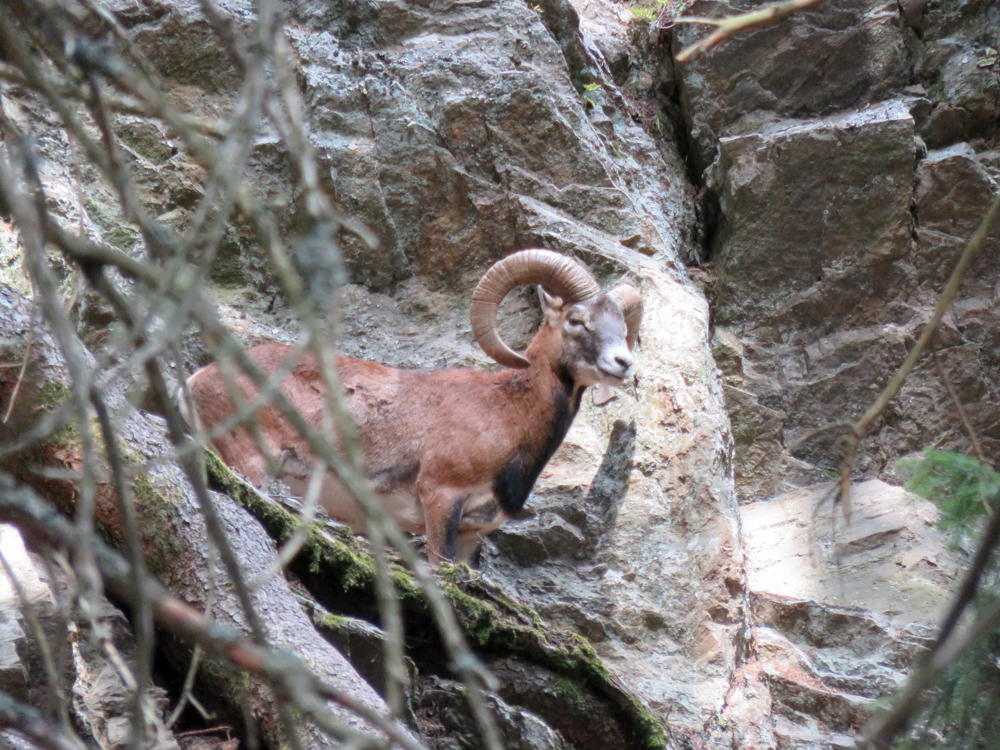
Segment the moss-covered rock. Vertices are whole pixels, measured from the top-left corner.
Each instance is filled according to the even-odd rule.
[[[442,586],[457,616],[458,622],[477,653],[491,660],[510,655],[529,669],[539,666],[567,703],[600,703],[605,708],[611,708],[629,748],[666,748],[669,743],[663,728],[640,699],[626,688],[605,666],[589,642],[580,635],[545,625],[537,613],[464,565],[443,565],[439,570]],[[340,525],[318,526],[311,530],[300,554],[289,566],[324,606],[335,612],[347,614],[377,623],[375,564],[349,529]],[[442,652],[427,597],[405,569],[392,566],[405,620],[411,657],[422,670],[439,671],[445,660],[437,658]],[[300,524],[299,519],[234,474],[216,455],[206,450],[206,462],[212,487],[229,495],[254,515],[280,544],[289,538]],[[317,624],[333,626],[338,623],[328,615]]]

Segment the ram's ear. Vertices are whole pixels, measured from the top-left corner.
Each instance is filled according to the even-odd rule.
[[[561,297],[550,295],[541,285],[537,285],[537,291],[543,313],[552,312],[557,313],[561,311],[565,302]]]
[[[592,400],[595,407],[603,407],[617,398],[616,389],[612,386],[605,384],[599,384],[595,386],[592,395]]]

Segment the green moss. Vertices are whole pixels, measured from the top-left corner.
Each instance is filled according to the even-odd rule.
[[[94,518],[94,529],[101,540],[109,546],[114,547],[116,540],[110,527],[104,522]]]
[[[134,227],[127,224],[121,224],[105,234],[104,238],[107,243],[125,252],[130,252],[140,240],[140,232]]]
[[[585,692],[582,686],[577,682],[568,678],[560,676],[552,677],[548,682],[554,691],[565,699],[574,700],[578,700],[585,696]]]
[[[230,496],[262,522],[272,536],[280,543],[288,539],[299,524],[296,518],[273,503],[268,502],[257,490],[236,476],[221,460],[216,454],[209,450],[205,450],[204,455],[209,482],[212,487]]]
[[[339,529],[331,533],[329,529],[314,527],[310,531],[303,549],[311,573],[329,576],[332,571],[336,573],[344,590],[356,588],[374,587],[375,577],[374,562],[364,552],[354,535],[347,529]],[[229,495],[261,522],[270,535],[280,544],[289,538],[300,524],[299,519],[264,496],[256,489],[238,477],[211,451],[205,450],[205,457],[207,472],[212,487]],[[399,574],[409,578],[400,569]]]
[[[508,597],[499,587],[480,577],[466,566],[442,564],[438,571],[447,597],[466,636],[481,649],[489,652],[518,654],[556,673],[561,688],[569,698],[589,690],[608,699],[625,713],[628,724],[634,728],[637,746],[650,749],[667,747],[667,737],[661,725],[637,697],[622,687],[605,666],[589,642],[577,634],[544,627],[539,614],[529,607]],[[373,562],[349,530],[343,529],[335,533],[316,529],[311,532],[303,551],[308,556],[310,572],[330,586],[330,577],[339,577],[340,589],[363,595],[371,602],[375,602],[375,574]],[[213,454],[206,450],[206,461],[210,480],[215,488],[227,493],[255,516],[279,542],[285,541],[298,525],[298,519],[263,496],[255,489],[238,478]],[[404,615],[411,627],[430,626],[430,608],[426,596],[406,570],[393,565],[393,574]]]
[[[26,344],[20,343],[13,343],[5,342],[0,344],[0,355],[5,363],[16,363],[20,364],[24,359],[27,353],[27,348]]]
[[[467,635],[483,648],[493,652],[504,651],[527,656],[534,662],[555,672],[563,695],[569,698],[577,697],[587,689],[603,696],[622,708],[635,732],[638,745],[645,748],[665,748],[668,744],[667,736],[659,722],[635,695],[624,689],[605,666],[589,642],[578,634],[543,627],[539,615],[524,604],[511,600],[496,587],[479,577],[447,584],[445,590]]]
[[[223,700],[233,706],[245,705],[251,690],[251,683],[249,675],[246,671],[234,667],[229,662],[209,656],[200,660],[199,669],[201,677],[222,694]]]
[[[135,151],[138,155],[155,164],[165,164],[171,156],[171,147],[162,141],[151,137],[148,133],[124,131],[119,134],[123,141]]]
[[[312,607],[309,613],[312,620],[318,627],[338,632],[347,630],[351,618],[335,615],[315,607]]]
[[[72,394],[69,388],[57,380],[48,380],[38,389],[35,399],[39,409],[45,412],[51,411],[68,401]],[[46,442],[51,447],[66,447],[80,445],[80,428],[76,421],[70,421],[54,432]],[[100,429],[95,417],[93,423],[96,429]]]
[[[237,219],[227,227],[217,255],[213,262],[211,273],[212,280],[219,285],[229,287],[241,287],[253,283],[249,260],[259,255],[259,247],[254,229]]]
[[[630,11],[635,15],[642,18],[647,21],[652,22],[658,17],[659,11],[653,8],[630,8]]]
[[[100,223],[106,218],[103,210],[99,204],[88,198],[84,198],[83,205],[84,211],[87,213],[88,217]]]
[[[500,621],[496,608],[490,604],[482,601],[465,593],[455,584],[447,584],[444,589],[453,607],[466,634],[482,647],[490,644]]]
[[[395,584],[402,602],[407,603],[416,608],[424,608],[427,612],[431,611],[425,595],[421,588],[415,582],[409,572],[400,566],[393,564],[392,569]]]
[[[181,559],[183,552],[178,542],[176,507],[176,499],[158,489],[147,474],[141,474],[133,478],[131,485],[137,511],[139,531],[145,542],[146,562],[151,572],[158,576],[162,576]]]
[[[938,102],[945,103],[949,102],[943,83],[939,78],[927,84],[926,89],[929,97]]]
[[[139,475],[134,478],[132,485],[133,491],[139,503],[150,503],[156,501],[157,495],[154,487],[148,475]]]
[[[68,400],[71,395],[70,389],[62,383],[57,380],[47,380],[41,387],[38,392],[38,400],[42,408],[48,410],[57,406]]]
[[[326,573],[331,567],[341,572],[340,581],[345,590],[374,587],[376,574],[373,560],[363,552],[353,537],[348,541],[339,535],[333,541],[320,529],[315,529],[310,532],[310,541],[307,545],[310,556],[310,570],[317,574]]]

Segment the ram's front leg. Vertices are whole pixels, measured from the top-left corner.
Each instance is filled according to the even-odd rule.
[[[442,560],[455,560],[458,551],[460,527],[465,504],[468,499],[468,494],[457,490],[443,490],[439,489],[425,494],[421,492],[421,499],[424,509],[426,527],[428,562],[436,568]]]
[[[483,540],[483,535],[476,529],[470,531],[464,530],[458,535],[456,546],[456,553],[454,559],[455,563],[464,563],[472,567]]]

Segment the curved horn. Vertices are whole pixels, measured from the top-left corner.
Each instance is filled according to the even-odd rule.
[[[607,294],[617,302],[623,313],[627,328],[627,344],[630,351],[634,348],[641,323],[643,310],[643,300],[641,295],[631,284],[621,284]]]
[[[599,293],[598,285],[586,270],[574,260],[553,251],[541,249],[531,249],[515,253],[493,265],[481,279],[474,293],[470,313],[473,335],[486,354],[502,365],[514,368],[529,367],[529,361],[506,346],[496,331],[496,316],[501,301],[514,287],[531,284],[539,284],[568,303],[576,303],[595,296]]]

